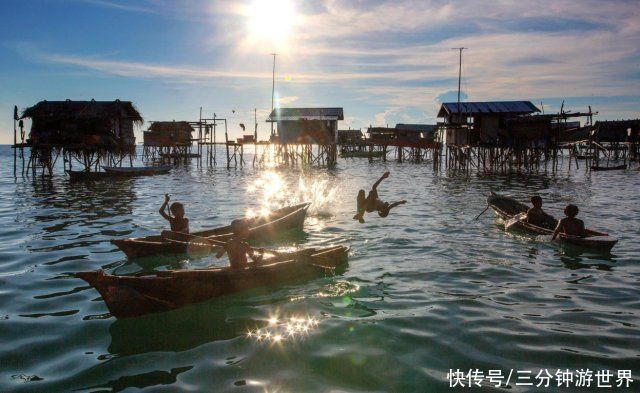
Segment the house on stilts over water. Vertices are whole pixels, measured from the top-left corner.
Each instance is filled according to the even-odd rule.
[[[147,131],[143,131],[143,156],[148,159],[164,158],[167,159],[183,159],[198,155],[191,154],[194,128],[191,123],[187,121],[153,121]]]
[[[443,103],[438,113],[438,137],[445,147],[445,162],[447,167],[458,169],[476,168],[485,171],[525,170],[531,171],[550,164],[552,169],[556,169],[565,147],[561,142],[567,118],[585,116],[591,117],[594,113],[571,113],[562,111],[556,114],[540,114],[541,110],[529,101],[491,101],[487,102],[457,102]]]
[[[42,169],[42,174],[52,175],[57,159],[62,155],[65,170],[79,166],[82,171],[97,171],[101,165],[110,166],[121,166],[124,159],[128,158],[131,166],[136,153],[135,144],[134,127],[143,125],[143,119],[138,111],[130,101],[71,101],[44,101],[23,110],[20,120],[31,120],[31,128],[27,140],[20,145],[21,149],[30,148],[30,155],[26,168],[35,175],[38,169]]]
[[[275,156],[277,160],[281,160],[286,164],[295,164],[299,162],[306,165],[317,166],[335,167],[337,160],[337,148],[338,122],[344,119],[343,108],[333,107],[329,108],[275,108],[266,121],[277,124],[277,132],[271,141],[271,145],[275,146]]]

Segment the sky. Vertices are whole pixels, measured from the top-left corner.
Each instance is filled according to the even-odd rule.
[[[395,0],[219,0],[200,1],[130,0],[2,0],[0,8],[0,143],[13,143],[13,105],[23,109],[42,100],[132,100],[146,121],[198,119],[201,106],[204,117],[217,116],[227,118],[230,137],[241,136],[240,122],[252,133],[256,109],[259,139],[269,138],[269,124],[265,122],[271,108],[272,53],[276,53],[275,93],[277,107],[344,107],[345,117],[340,129],[413,123],[435,124],[440,102],[457,101],[459,52],[451,48],[463,47],[461,98],[465,101],[530,100],[547,112],[558,111],[563,101],[565,109],[587,112],[589,104],[598,114],[594,120],[638,118],[640,114],[640,1],[605,0],[467,1]]]

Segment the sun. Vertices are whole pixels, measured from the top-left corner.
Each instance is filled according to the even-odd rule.
[[[299,17],[291,1],[289,0],[255,0],[245,8],[245,13],[247,20],[249,34],[249,38],[253,43],[261,45],[270,45],[275,49],[281,49],[289,43],[292,37],[293,29],[297,22]]]

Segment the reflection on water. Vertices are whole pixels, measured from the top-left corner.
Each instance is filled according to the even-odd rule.
[[[493,175],[445,171],[434,173],[430,166],[340,159],[337,170],[237,170],[179,165],[169,175],[114,181],[72,184],[63,176],[25,180],[0,177],[0,360],[0,391],[116,391],[132,388],[155,390],[231,391],[239,388],[262,391],[446,391],[448,368],[543,368],[639,369],[640,277],[638,173],[631,171],[596,176],[583,170],[548,173]],[[250,291],[161,314],[115,321],[95,290],[73,276],[75,272],[101,268],[120,274],[171,268],[202,268],[217,262],[211,256],[129,261],[108,241],[114,237],[150,235],[168,226],[157,212],[166,191],[184,204],[193,230],[223,226],[253,210],[254,215],[291,202],[312,201],[312,206],[302,234],[285,234],[262,246],[286,250],[340,244],[351,246],[349,265],[340,275],[288,286]],[[604,230],[620,240],[609,256],[557,246],[543,238],[506,232],[490,210],[475,221],[492,189],[525,201],[533,193],[543,196],[546,211],[560,217],[564,204],[577,202],[587,226]],[[393,174],[379,186],[383,199],[407,199],[409,204],[384,218],[370,215],[364,225],[352,220],[356,191],[368,187],[387,169]],[[0,164],[11,165],[12,151],[1,147]]]
[[[180,352],[195,348],[206,343],[223,340],[228,340],[242,336],[249,328],[253,329],[262,326],[263,322],[256,322],[248,316],[235,317],[229,320],[225,309],[239,306],[231,302],[208,302],[167,313],[153,314],[138,318],[115,320],[109,327],[111,342],[108,348],[109,355],[124,356],[149,352]]]
[[[119,392],[129,388],[136,388],[140,389],[160,385],[170,385],[176,382],[179,374],[191,370],[194,366],[181,367],[173,368],[169,371],[158,370],[134,375],[120,377],[103,384],[84,387],[76,390],[93,390],[101,388],[108,389],[109,392]]]
[[[307,337],[311,331],[317,328],[319,321],[317,318],[308,316],[274,316],[269,318],[267,325],[261,328],[253,330],[249,330],[246,334],[247,338],[260,342],[280,344],[286,341],[295,340],[301,340]]]

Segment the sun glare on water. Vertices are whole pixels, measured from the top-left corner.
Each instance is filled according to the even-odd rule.
[[[297,180],[291,179],[287,182],[278,172],[272,171],[265,171],[247,187],[247,191],[250,195],[254,195],[258,206],[247,210],[246,215],[247,218],[268,214],[272,210],[285,206],[306,202],[311,202],[310,211],[315,214],[329,214],[332,206],[336,199],[336,195],[337,189],[328,180],[315,177],[300,176]]]
[[[306,338],[310,333],[318,327],[320,320],[314,317],[308,316],[293,316],[286,318],[270,317],[268,325],[255,330],[251,330],[246,333],[246,337],[252,339],[259,343],[282,344],[286,341],[299,340]]]
[[[292,31],[299,18],[291,1],[287,0],[255,0],[247,6],[244,13],[247,19],[249,34],[249,38],[253,43],[260,44],[271,44],[274,49],[282,50],[291,38]]]

